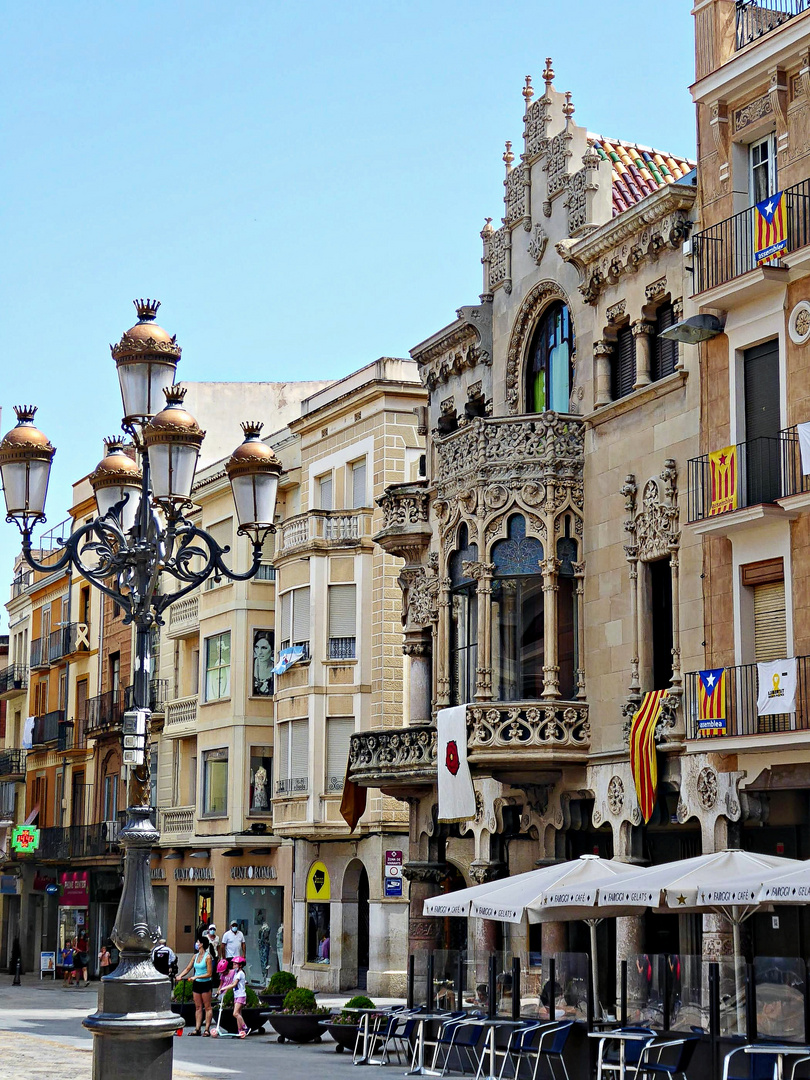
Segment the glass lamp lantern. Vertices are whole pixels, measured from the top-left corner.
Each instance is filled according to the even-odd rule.
[[[140,502],[142,482],[142,473],[135,460],[127,452],[126,445],[121,438],[115,437],[105,440],[106,454],[89,478],[91,485],[94,490],[99,516],[104,518],[120,503],[120,523],[124,532],[129,532],[135,525]]]
[[[163,388],[174,384],[181,348],[177,345],[176,336],[171,336],[154,321],[161,302],[154,300],[133,300],[139,319],[138,323],[122,335],[120,342],[110,346],[112,356],[115,361],[121,390],[125,425],[130,427],[135,423],[144,424],[163,407]]]
[[[231,485],[240,531],[256,533],[273,528],[278,484],[282,466],[272,449],[260,439],[261,423],[246,422],[242,424],[245,440],[234,452],[226,465],[226,471]]]
[[[50,471],[55,449],[44,434],[33,425],[36,406],[16,406],[17,425],[0,440],[0,469],[7,512],[9,519],[21,519],[25,525],[45,518],[44,510]]]
[[[194,419],[183,407],[186,390],[178,385],[164,389],[167,406],[153,418],[143,429],[143,439],[149,455],[150,474],[152,495],[156,502],[169,504],[189,502],[200,448],[205,434]]]

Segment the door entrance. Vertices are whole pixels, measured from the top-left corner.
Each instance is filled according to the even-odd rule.
[[[359,989],[366,990],[369,964],[369,879],[364,867],[358,881],[357,938],[357,985]]]
[[[745,457],[747,506],[771,502],[780,496],[779,432],[780,428],[780,397],[778,340],[773,340],[745,350],[743,359],[744,369],[746,451]]]

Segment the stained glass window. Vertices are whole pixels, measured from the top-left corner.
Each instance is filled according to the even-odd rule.
[[[535,538],[526,536],[526,522],[522,515],[517,514],[511,516],[507,524],[507,538],[494,544],[492,550],[492,561],[496,567],[495,575],[499,577],[540,573],[540,563],[544,557],[543,543]]]
[[[463,524],[458,529],[457,548],[450,556],[448,568],[451,581],[451,632],[450,649],[451,671],[451,704],[463,704],[473,700],[475,692],[475,678],[477,662],[477,627],[478,615],[476,582],[463,572],[463,562],[478,562],[478,545],[469,542],[467,526]]]
[[[543,315],[532,340],[528,356],[526,388],[526,412],[542,412],[547,410],[568,413],[571,388],[571,359],[574,348],[573,328],[568,307],[558,300],[549,307]]]

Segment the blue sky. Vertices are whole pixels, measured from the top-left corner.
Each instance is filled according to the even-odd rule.
[[[13,404],[32,401],[41,406],[37,420],[58,448],[49,499],[49,522],[63,518],[72,480],[90,470],[101,455],[101,437],[118,429],[121,402],[108,346],[134,321],[131,299],[146,294],[164,301],[159,320],[183,345],[180,379],[337,378],[381,355],[399,355],[446,323],[481,291],[480,229],[486,216],[501,216],[503,140],[521,141],[523,77],[530,73],[539,87],[546,54],[553,56],[557,90],[572,90],[576,121],[605,136],[629,139],[688,156],[694,154],[694,116],[687,87],[693,75],[692,20],[687,3],[670,0],[655,5],[655,26],[642,0],[505,0],[501,2],[326,3],[133,1],[128,3],[29,2],[5,5],[0,45],[2,240],[5,256],[0,274],[2,428],[9,429]],[[0,530],[0,579],[9,580],[17,532],[8,524]]]

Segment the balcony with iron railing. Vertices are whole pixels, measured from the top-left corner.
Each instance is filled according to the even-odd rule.
[[[796,426],[779,431],[776,437],[763,437],[732,445],[724,461],[708,453],[688,461],[688,523],[693,524],[721,518],[738,511],[758,506],[776,505],[779,500],[810,493],[810,475],[804,474]]]
[[[370,510],[312,510],[286,520],[279,528],[278,554],[284,555],[294,550],[299,551],[306,548],[327,550],[336,547],[356,546],[365,539],[370,541],[372,514]]]
[[[691,242],[694,265],[694,284],[695,294],[707,292],[748,273],[758,266],[756,258],[756,207],[752,206],[694,235]],[[810,244],[810,178],[784,190],[787,237],[786,255]],[[772,268],[784,266],[784,261],[773,259],[761,265]]]
[[[750,737],[810,731],[810,698],[808,694],[808,677],[810,673],[810,656],[797,657],[796,713],[758,716],[757,698],[758,694],[757,663],[725,668],[724,720],[700,720],[699,705],[699,673],[694,671],[684,674],[684,703],[687,738],[714,741],[736,737]]]
[[[760,39],[796,16],[810,9],[809,0],[736,0],[736,49],[739,50]]]
[[[60,740],[60,735],[65,723],[65,710],[54,710],[44,714],[35,716],[32,737],[32,746],[37,747],[46,745]]]
[[[168,697],[169,679],[156,679],[149,682],[149,699],[148,706],[152,713],[161,715],[165,712],[165,708]],[[124,688],[124,709],[134,709],[134,686]]]
[[[26,763],[27,751],[23,749],[13,748],[8,748],[0,751],[0,776],[6,780],[15,779],[24,779],[26,772]]]
[[[35,857],[42,861],[59,861],[91,858],[116,853],[118,849],[118,834],[120,830],[120,823],[116,820],[108,822],[100,822],[89,825],[74,825],[63,827],[51,827],[40,829],[40,844]]]
[[[524,775],[533,768],[546,768],[565,763],[584,762],[590,749],[590,732],[587,702],[533,701],[529,702],[496,702],[467,706],[467,752],[471,769],[480,768],[507,778],[514,773]],[[349,759],[351,780],[364,786],[409,787],[435,782],[437,745],[436,729],[431,724],[404,728],[391,728],[354,733],[351,737]]]
[[[106,692],[87,699],[83,709],[79,709],[76,713],[83,713],[82,717],[77,717],[85,722],[87,736],[96,736],[103,733],[116,731],[120,728],[124,707],[124,692],[120,690]]]
[[[70,623],[53,630],[48,635],[31,640],[31,668],[46,667],[64,658],[76,653],[89,651],[90,646],[89,637],[89,629],[86,623]]]
[[[13,664],[0,671],[0,698],[10,697],[26,689],[28,685],[29,670],[27,666],[22,664]]]

